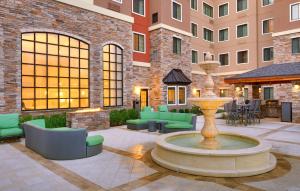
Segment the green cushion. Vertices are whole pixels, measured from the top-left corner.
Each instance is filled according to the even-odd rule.
[[[141,110],[144,112],[152,112],[152,107],[148,106],[145,107]]]
[[[168,128],[173,129],[188,129],[193,128],[193,125],[188,123],[170,123],[172,124],[168,124],[164,127]]]
[[[55,131],[69,131],[76,130],[74,127],[74,129],[66,127],[61,127],[59,128],[48,128],[48,130]]]
[[[145,124],[149,121],[148,120],[140,119],[134,119],[132,120],[127,120],[126,122],[129,124],[136,124],[137,125],[141,124]]]
[[[167,105],[159,105],[158,107],[158,111],[161,112],[168,112],[168,108]]]
[[[98,145],[103,143],[104,139],[104,137],[100,135],[95,135],[93,136],[89,136],[86,138],[86,142],[87,146],[93,146]]]
[[[169,112],[159,112],[159,119],[164,120],[173,120],[172,117],[173,113]]]
[[[46,128],[45,121],[44,119],[37,119],[33,120],[25,122],[26,123],[30,125],[33,125],[40,128]]]
[[[17,113],[13,113],[9,114],[0,114],[0,129],[14,128],[18,128],[19,126],[19,114]]]
[[[186,119],[186,115],[188,114],[182,113],[173,113],[172,118],[172,120],[176,121],[180,121],[184,122],[188,121]]]
[[[18,128],[10,128],[8,129],[0,129],[0,137],[6,137],[19,136],[23,134],[23,133],[22,129]]]
[[[141,119],[147,120],[148,119],[159,119],[159,113],[157,112],[140,112]]]
[[[186,114],[186,120],[185,121],[189,123],[192,123],[192,117],[195,115],[191,114]]]

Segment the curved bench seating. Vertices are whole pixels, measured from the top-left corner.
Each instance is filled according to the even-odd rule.
[[[82,128],[74,129],[65,127],[59,128],[52,128],[54,129],[45,128],[45,121],[42,119],[37,119],[26,122],[22,125],[25,133],[25,145],[29,148],[38,153],[44,157],[48,159],[55,160],[67,160],[78,159],[93,156],[98,154],[102,152],[102,146],[104,139],[101,135],[89,136],[87,137],[86,129]]]

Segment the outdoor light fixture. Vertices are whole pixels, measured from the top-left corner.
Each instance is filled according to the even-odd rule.
[[[136,95],[140,95],[141,87],[137,86],[135,86],[134,91],[134,92]]]

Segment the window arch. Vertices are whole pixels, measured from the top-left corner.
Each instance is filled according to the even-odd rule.
[[[22,55],[21,59],[22,67],[22,110],[45,110],[58,109],[81,108],[89,107],[89,45],[81,40],[65,35],[53,33],[39,32],[22,33]]]
[[[103,46],[103,87],[104,93],[103,95],[104,99],[103,104],[104,102],[104,107],[108,107],[123,106],[123,51],[121,47],[117,45],[113,44],[108,44]]]

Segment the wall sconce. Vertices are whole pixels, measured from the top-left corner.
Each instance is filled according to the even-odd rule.
[[[262,91],[262,88],[259,88],[259,93],[263,92]]]
[[[135,94],[139,96],[140,94],[141,88],[139,86],[135,86],[134,91]]]
[[[197,89],[195,87],[192,92],[193,92],[193,95],[196,95],[197,91]]]
[[[236,87],[235,89],[238,93],[241,89],[240,87]]]
[[[300,82],[298,81],[297,81],[293,83],[293,88],[296,90],[300,90]]]

